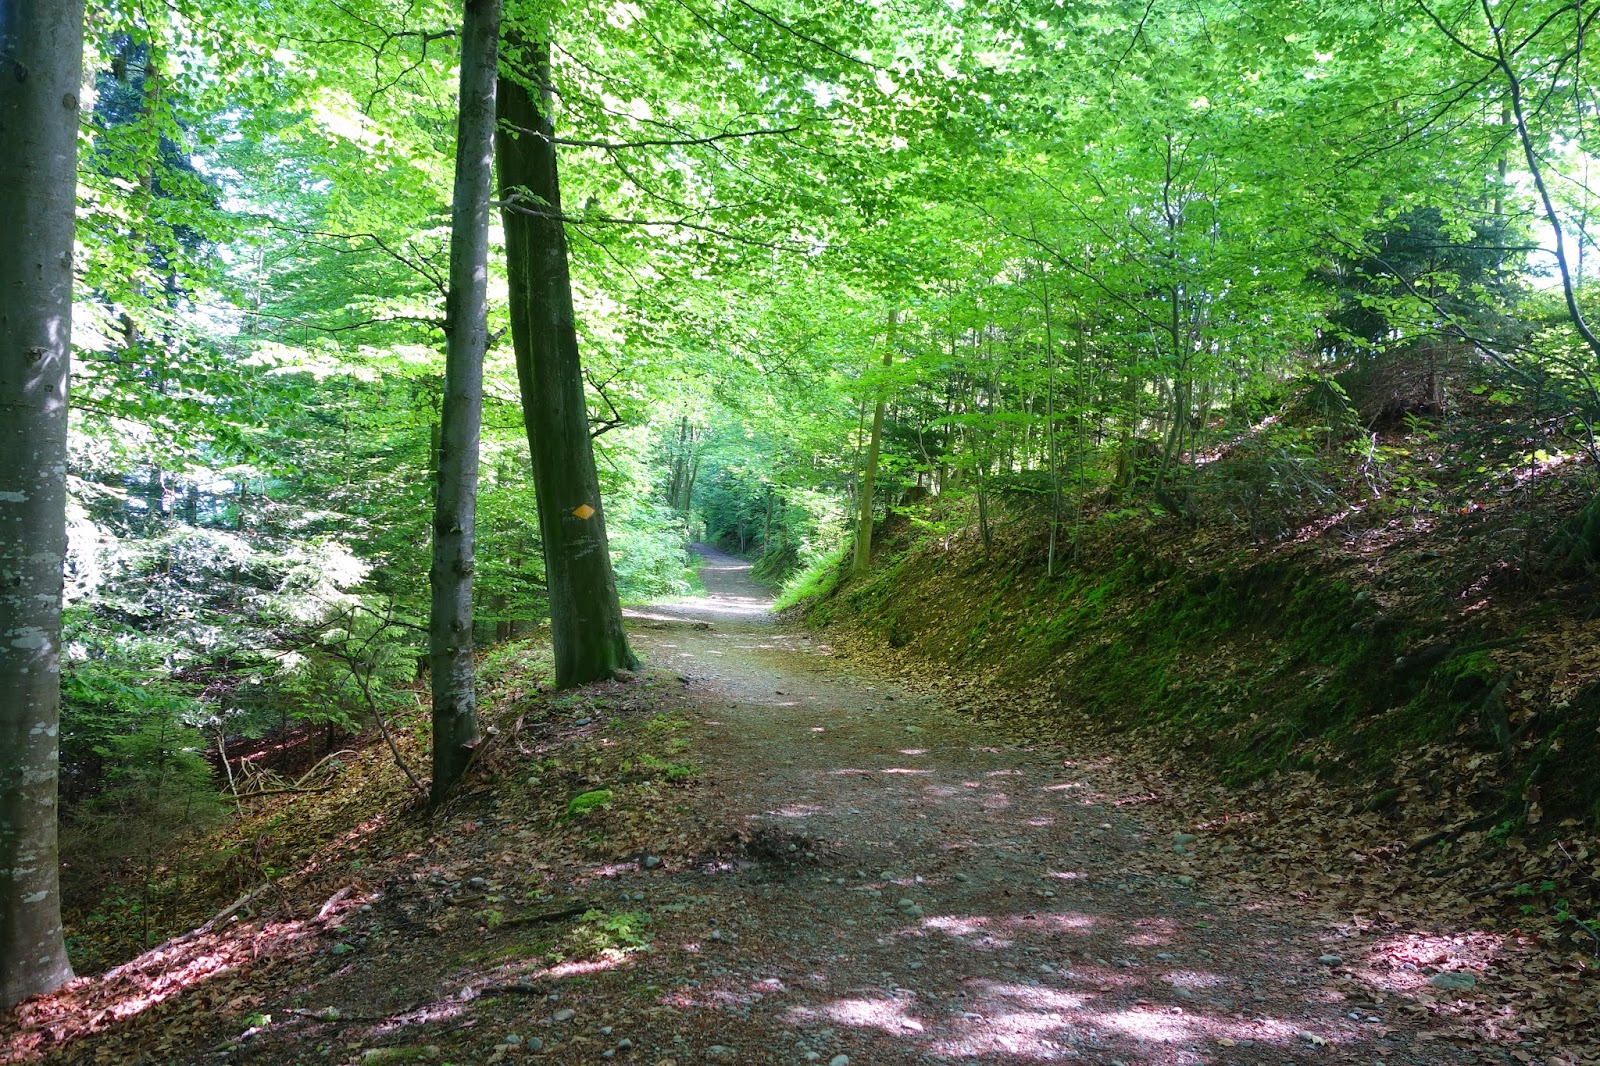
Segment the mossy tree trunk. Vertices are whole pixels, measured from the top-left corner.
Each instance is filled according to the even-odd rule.
[[[0,5],[0,127],[7,146],[0,160],[0,1010],[56,988],[72,977],[60,919],[57,817],[60,675],[59,651],[65,546],[66,471],[77,147],[84,10],[83,0],[8,0]]]
[[[507,40],[508,51],[527,61],[523,72],[500,79],[501,123],[496,144],[503,198],[512,332],[524,418],[529,440],[546,565],[557,687],[571,687],[611,676],[617,670],[638,668],[623,628],[594,460],[576,331],[552,122],[549,45],[524,43],[512,35]]]

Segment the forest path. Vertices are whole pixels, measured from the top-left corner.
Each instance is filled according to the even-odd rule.
[[[640,1066],[953,1063],[1215,1064],[1512,1062],[1586,1062],[1476,1042],[1466,1017],[1503,1034],[1524,1004],[1492,983],[1467,997],[1427,984],[1431,966],[1458,980],[1472,939],[1424,928],[1412,915],[1336,923],[1297,903],[1290,886],[1233,887],[1183,874],[1170,834],[1141,819],[1182,816],[1148,801],[1161,787],[1160,769],[1013,745],[909,678],[895,678],[773,618],[745,563],[701,547],[707,595],[628,612],[646,675],[563,694],[494,694],[508,714],[495,768],[442,813],[419,807],[390,766],[388,792],[353,784],[272,819],[305,818],[327,838],[251,919],[176,939],[111,974],[83,979],[0,1030],[0,1062],[196,1064],[242,1066],[634,1062]],[[618,801],[574,818],[571,799],[611,784]],[[1252,855],[1202,840],[1248,870]],[[697,768],[687,783],[665,776],[681,761]],[[1339,854],[1338,839],[1305,845]]]
[[[1211,897],[1184,878],[1130,873],[1136,851],[1172,846],[1123,812],[1088,767],[1006,744],[925,693],[835,657],[828,646],[775,622],[745,563],[701,546],[708,596],[648,609],[656,628],[636,630],[636,644],[652,664],[684,675],[692,751],[703,772],[697,818],[754,839],[754,862],[626,875],[620,890],[653,898],[684,892],[701,907],[661,927],[625,985],[665,987],[646,1031],[630,1025],[627,1034],[646,1062],[834,1062],[844,1054],[855,1064],[959,1061],[1128,1063],[1483,1062],[1476,1053],[1417,1039],[1421,1022],[1331,958],[1342,931],[1294,914]],[[598,986],[586,1014],[611,1012],[613,1034],[624,1034],[617,1004]],[[788,865],[810,847],[820,858]]]

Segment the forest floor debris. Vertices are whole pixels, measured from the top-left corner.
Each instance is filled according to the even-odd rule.
[[[444,813],[427,815],[397,785],[358,817],[344,796],[347,825],[279,881],[285,896],[108,980],[90,977],[26,1007],[0,1030],[0,1060],[70,1063],[605,1063],[891,1063],[1080,1061],[1087,1063],[1596,1063],[1588,971],[1513,931],[1476,929],[1395,878],[1397,856],[1373,851],[1359,822],[1296,821],[1292,787],[1248,810],[1193,772],[1059,737],[1020,738],[983,723],[985,704],[940,679],[910,681],[905,659],[876,664],[866,641],[842,662],[833,646],[776,625],[747,608],[761,598],[732,560],[712,556],[706,600],[657,610],[715,625],[654,630],[637,637],[656,673],[572,695],[503,697],[495,713],[522,726]],[[277,804],[334,804],[327,796],[295,796]]]

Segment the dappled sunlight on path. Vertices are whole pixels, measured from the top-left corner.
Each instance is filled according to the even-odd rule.
[[[559,695],[536,743],[513,735],[506,773],[439,821],[418,811],[402,863],[381,874],[351,867],[333,898],[288,923],[261,921],[151,953],[125,983],[81,982],[48,1010],[140,1015],[164,1032],[184,996],[187,1024],[219,1001],[253,1028],[227,1041],[228,1054],[161,1062],[366,1063],[374,1045],[421,1055],[380,1061],[602,1063],[895,1064],[1068,1062],[1105,1066],[1362,1062],[1414,1066],[1505,1060],[1495,1051],[1428,1028],[1467,1008],[1428,983],[1435,970],[1488,975],[1499,940],[1399,928],[1358,948],[1350,925],[1307,913],[1288,892],[1240,899],[1149,860],[1175,846],[1138,819],[1149,785],[1116,786],[1102,765],[1012,745],[908,683],[877,676],[775,620],[744,564],[703,547],[705,595],[627,612],[646,672],[609,685],[639,701],[637,721],[669,738],[691,781],[669,789],[647,776],[634,787],[665,817],[615,843],[616,823],[564,819],[565,791],[546,822],[511,804],[516,789],[555,774],[574,790],[617,787],[587,760],[617,740],[592,690]],[[232,985],[258,955],[297,954],[313,981],[275,997]],[[1516,1040],[1515,1004],[1482,1027]],[[551,859],[552,834],[589,839]],[[14,1039],[49,1042],[51,1016]],[[381,824],[368,812],[353,834]]]
[[[1281,1063],[1309,1054],[1399,1063],[1473,1061],[1451,1047],[1416,1044],[1380,991],[1349,980],[1335,986],[1312,945],[1327,929],[1298,928],[1280,908],[1270,914],[1208,898],[1188,879],[1132,873],[1128,857],[1159,844],[1121,808],[1128,798],[1101,792],[1091,769],[1009,746],[920,693],[835,660],[827,646],[773,624],[744,564],[702,548],[707,596],[650,608],[651,618],[710,624],[639,629],[635,640],[654,662],[688,674],[697,711],[694,749],[707,775],[697,806],[714,833],[779,829],[818,855],[817,861],[776,868],[757,862],[677,872],[711,902],[662,941],[629,980],[665,984],[659,1004],[671,1009],[657,1045],[680,1062],[709,1058],[752,1063],[830,1060],[843,1053],[854,1063],[1000,1062]]]

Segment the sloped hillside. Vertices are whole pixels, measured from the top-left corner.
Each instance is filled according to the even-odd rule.
[[[817,582],[802,608],[807,623],[859,653],[960,685],[989,715],[1020,735],[1092,737],[1105,746],[1141,750],[1189,783],[1168,799],[1190,806],[1194,821],[1263,818],[1300,822],[1313,851],[1341,866],[1345,848],[1397,857],[1427,873],[1424,904],[1503,924],[1536,927],[1587,953],[1600,946],[1593,906],[1600,883],[1589,840],[1600,822],[1600,624],[1592,615],[1593,578],[1573,561],[1589,491],[1575,464],[1545,454],[1493,458],[1480,433],[1398,432],[1360,452],[1291,451],[1281,441],[1302,431],[1279,425],[1247,437],[1202,465],[1192,478],[1122,501],[1091,501],[1060,527],[1055,575],[1048,575],[1050,500],[1022,482],[984,500],[989,542],[986,549],[974,499],[934,499],[897,512],[880,528],[872,572],[860,581],[835,571]],[[1354,889],[1382,893],[1394,867],[1386,863]],[[1475,469],[1462,460],[1472,447],[1485,457]],[[1275,525],[1264,528],[1259,517],[1270,503]]]

